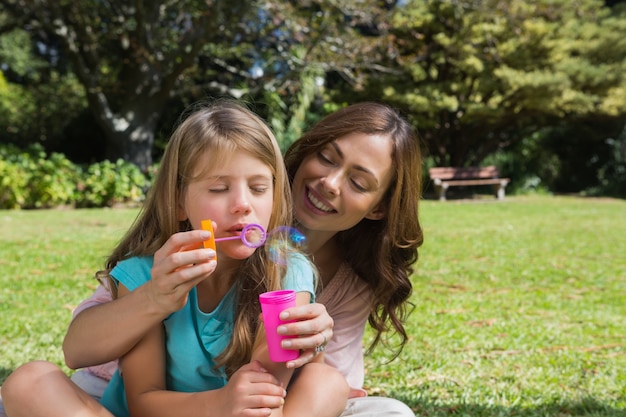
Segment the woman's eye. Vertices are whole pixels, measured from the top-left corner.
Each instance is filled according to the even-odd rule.
[[[222,187],[211,187],[209,190],[209,192],[216,193],[228,191],[228,187],[224,187],[226,186]]]
[[[354,179],[351,180],[351,181],[353,185],[358,191],[363,192],[367,191],[367,185],[358,180]]]
[[[255,186],[251,187],[251,190],[256,193],[261,194],[266,192],[269,188],[270,187],[264,186],[258,186],[254,187]]]
[[[318,152],[318,158],[324,163],[328,164],[332,164],[333,162],[330,156],[327,155],[323,152]]]

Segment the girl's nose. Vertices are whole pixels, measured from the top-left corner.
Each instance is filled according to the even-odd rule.
[[[246,185],[234,185],[231,203],[232,205],[230,209],[232,214],[248,213],[252,210],[252,206],[250,203],[250,191]]]
[[[235,199],[234,203],[231,209],[232,214],[243,213],[248,214],[251,210],[251,206],[250,201],[246,193],[240,193]]]

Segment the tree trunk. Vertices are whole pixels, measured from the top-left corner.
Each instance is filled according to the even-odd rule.
[[[160,103],[154,96],[145,101],[140,100],[127,106],[125,111],[114,114],[104,111],[100,114],[96,114],[97,119],[104,130],[106,137],[106,158],[113,161],[121,158],[136,165],[145,172],[153,162],[152,157],[152,151],[154,143],[156,125],[165,103]],[[145,105],[149,100],[153,100],[151,106]]]

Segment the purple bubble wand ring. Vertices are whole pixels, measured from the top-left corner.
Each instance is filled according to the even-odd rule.
[[[240,235],[236,236],[218,238],[214,238],[215,242],[234,240],[240,239],[243,244],[251,248],[257,248],[261,246],[265,243],[267,236],[265,229],[261,225],[254,223],[250,223],[245,226],[242,230]]]

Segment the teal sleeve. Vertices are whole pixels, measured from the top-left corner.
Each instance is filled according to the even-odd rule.
[[[150,257],[133,257],[119,262],[112,270],[110,274],[118,284],[119,283],[125,286],[131,292],[151,279],[151,271],[154,259],[151,255]]]
[[[283,280],[283,288],[293,290],[297,292],[309,292],[311,296],[311,303],[315,302],[315,289],[316,279],[315,268],[311,262],[302,254],[295,253],[290,256],[286,274]]]

